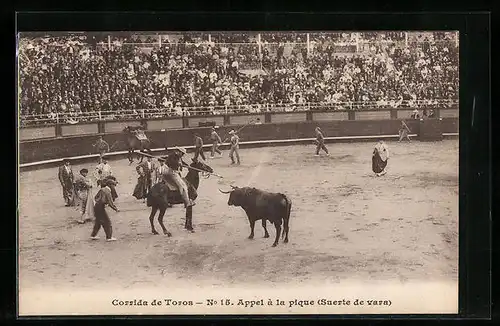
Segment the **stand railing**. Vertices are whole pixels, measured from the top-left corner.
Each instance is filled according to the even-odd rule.
[[[77,115],[69,112],[61,113],[54,113],[50,115],[43,114],[23,115],[20,116],[20,127],[34,125],[55,124],[59,123],[68,124],[77,124],[81,122],[125,120],[136,120],[177,117],[202,116],[215,116],[275,112],[339,111],[345,110],[352,111],[371,111],[393,109],[410,109],[426,107],[458,108],[458,100],[444,99],[437,99],[435,100],[418,100],[410,101],[402,100],[382,101],[344,102],[318,103],[303,103],[259,104],[216,106],[182,107],[172,108],[151,108],[139,110],[119,110],[97,111],[87,111]]]

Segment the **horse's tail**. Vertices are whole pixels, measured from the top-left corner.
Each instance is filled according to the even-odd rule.
[[[287,236],[288,236],[289,228],[289,221],[291,213],[292,202],[291,201],[286,195],[282,194],[281,194],[283,198],[285,201],[285,207],[283,219],[284,224],[283,227],[282,236],[282,240],[285,236],[285,231]]]

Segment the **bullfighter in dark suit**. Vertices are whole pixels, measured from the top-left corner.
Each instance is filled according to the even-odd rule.
[[[156,169],[152,161],[152,157],[148,157],[146,162],[139,164],[136,168],[136,170],[139,175],[138,183],[134,190],[133,196],[139,199],[145,199],[150,190],[153,184],[153,175]]]
[[[61,184],[63,193],[63,198],[65,201],[65,206],[71,206],[73,203],[73,185],[74,177],[70,162],[67,158],[63,160],[63,165],[59,167],[58,178]]]

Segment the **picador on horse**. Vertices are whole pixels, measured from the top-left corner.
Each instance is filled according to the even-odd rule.
[[[142,124],[139,126],[128,126],[123,129],[123,134],[124,132],[126,138],[128,149],[128,158],[131,165],[133,161],[133,155],[135,152],[135,150],[139,150],[141,152],[146,152],[152,156],[151,146],[151,142],[145,134],[144,130],[144,126]],[[140,164],[143,160],[143,156],[140,156]]]
[[[193,232],[192,218],[194,201],[198,196],[197,190],[200,182],[199,173],[207,177],[214,172],[211,167],[195,158],[192,159],[192,163],[188,165],[187,163],[183,161],[183,157],[186,153],[185,149],[176,147],[173,153],[168,154],[168,156],[159,159],[166,161],[167,169],[160,178],[161,182],[155,183],[147,195],[147,206],[151,208],[150,220],[151,228],[153,234],[158,234],[153,223],[155,215],[159,211],[158,221],[163,230],[164,234],[171,235],[165,227],[163,223],[163,218],[167,208],[177,204],[183,204],[186,209],[186,215],[185,228],[189,231]],[[183,167],[188,167],[188,171],[184,179],[181,174]]]
[[[188,185],[186,181],[182,178],[181,173],[183,166],[190,166],[182,160],[183,156],[188,152],[183,148],[177,148],[173,153],[168,155],[166,159],[166,164],[168,168],[166,173],[164,177],[165,182],[170,186],[171,190],[178,190],[186,208],[194,205],[194,201],[189,198]]]

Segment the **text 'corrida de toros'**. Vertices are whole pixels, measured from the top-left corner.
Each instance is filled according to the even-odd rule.
[[[352,300],[348,300],[344,299],[334,300],[322,298],[317,300],[300,300],[296,299],[292,300],[269,299],[251,300],[238,299],[236,302],[229,299],[206,299],[205,304],[207,306],[240,306],[252,308],[258,306],[286,306],[289,308],[295,307],[322,306],[348,306],[352,305],[357,306],[391,306],[392,304],[391,300],[362,300],[358,299]],[[204,302],[194,302],[190,300],[158,299],[150,301],[141,299],[125,300],[114,299],[111,304],[114,306],[189,306],[200,305]]]

